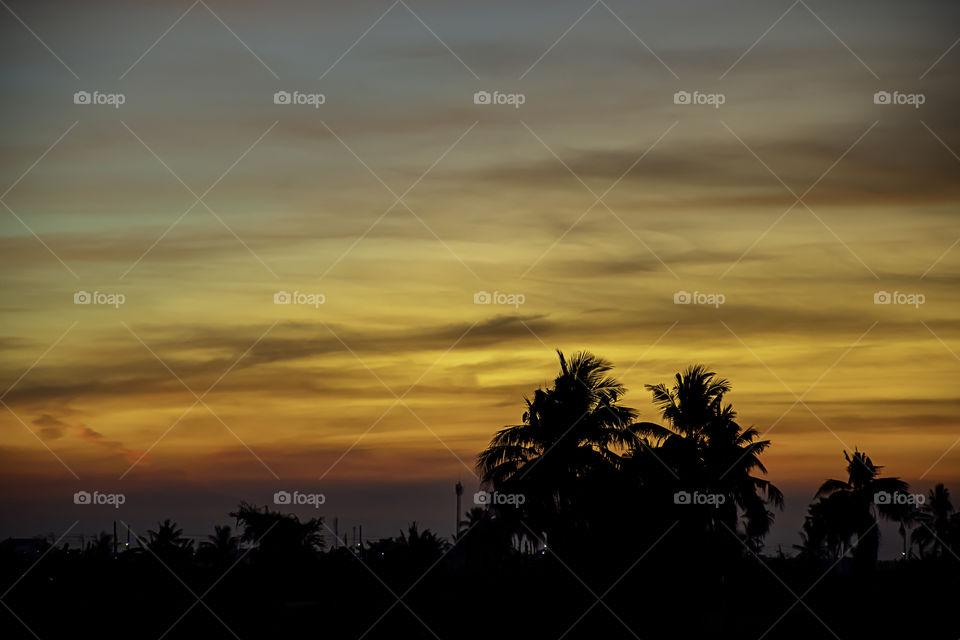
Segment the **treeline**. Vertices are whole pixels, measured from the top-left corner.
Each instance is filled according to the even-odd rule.
[[[715,559],[720,549],[733,553],[758,553],[784,499],[779,489],[762,477],[767,471],[761,459],[771,444],[752,427],[740,426],[736,410],[724,400],[732,385],[701,364],[677,373],[671,384],[646,385],[663,423],[637,421],[638,411],[624,404],[625,387],[611,374],[611,363],[584,351],[569,359],[559,352],[560,371],[549,387],[537,389],[526,401],[520,423],[500,429],[477,459],[493,514],[518,541],[531,539],[571,555],[605,539],[653,541],[670,529],[665,547]],[[880,536],[878,518],[899,523],[905,557],[941,557],[960,548],[960,515],[954,511],[947,489],[941,483],[927,495],[910,493],[909,486],[897,477],[885,477],[865,452],[845,453],[847,478],[826,480],[815,496],[795,550],[807,562],[832,564],[849,552],[859,572],[869,572],[877,563]]]
[[[790,553],[763,554],[763,540],[783,502],[781,491],[767,480],[762,457],[771,444],[755,428],[742,426],[726,398],[731,384],[700,364],[677,374],[670,384],[647,385],[661,423],[644,422],[624,401],[626,391],[605,360],[585,352],[567,358],[561,352],[556,379],[526,398],[520,422],[498,430],[476,461],[484,485],[451,540],[413,524],[396,536],[352,546],[329,546],[334,536],[322,517],[301,520],[297,515],[243,503],[199,545],[169,519],[135,537],[129,548],[115,554],[113,537],[105,533],[78,550],[65,544],[22,553],[9,544],[0,544],[2,638],[104,637],[183,638],[273,638],[305,633],[347,638],[668,638],[701,636],[751,638],[958,637],[960,626],[951,606],[960,588],[960,519],[943,484],[924,494],[912,494],[903,480],[888,476],[861,450],[846,454],[846,479],[827,479],[814,497],[802,528],[802,542]],[[899,561],[878,563],[879,519],[898,522],[904,553]]]

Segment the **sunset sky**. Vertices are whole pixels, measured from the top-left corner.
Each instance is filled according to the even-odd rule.
[[[520,421],[523,395],[553,378],[556,350],[590,350],[613,362],[643,420],[658,419],[643,384],[665,382],[690,363],[703,362],[732,381],[739,416],[774,441],[764,462],[789,501],[767,545],[791,544],[816,487],[827,477],[844,477],[843,450],[858,447],[920,491],[940,481],[960,492],[960,288],[960,84],[960,5],[935,2],[621,2],[278,2],[15,2],[0,6],[0,201],[0,395],[0,537],[63,532],[75,519],[89,535],[119,517],[144,529],[165,516],[184,522],[189,533],[205,533],[242,499],[265,505],[277,489],[324,492],[323,516],[389,536],[412,519],[451,534],[455,481],[477,490],[472,461],[496,428]],[[125,492],[123,512],[74,506],[77,490]],[[122,306],[73,304],[77,291],[123,294]],[[277,91],[324,94],[324,104],[274,104]],[[679,291],[723,295],[721,306],[674,304]],[[474,103],[476,91],[523,94],[523,105]],[[323,296],[322,306],[274,304],[277,291]],[[74,104],[74,93],[123,94],[123,105]],[[523,304],[474,304],[481,291],[522,295]],[[882,292],[923,295],[923,304],[874,304]],[[877,91],[922,97],[923,104],[874,104]],[[723,96],[723,105],[674,103],[680,92]]]

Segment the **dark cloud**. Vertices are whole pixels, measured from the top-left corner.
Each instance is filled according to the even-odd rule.
[[[39,434],[44,440],[55,440],[61,438],[64,434],[69,425],[61,420],[49,414],[43,414],[32,421],[34,425],[40,427]]]

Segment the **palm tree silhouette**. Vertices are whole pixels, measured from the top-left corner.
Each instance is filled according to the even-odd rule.
[[[243,527],[242,540],[255,545],[260,555],[277,559],[294,560],[312,556],[325,546],[323,535],[323,518],[312,518],[302,522],[297,515],[270,511],[266,506],[259,508],[242,501],[237,511],[229,514],[237,520],[239,526]]]
[[[941,557],[951,550],[951,544],[960,528],[960,514],[954,512],[954,508],[950,500],[949,490],[942,483],[938,483],[928,494],[915,519],[920,525],[911,535],[912,542],[916,544],[922,556],[927,556],[927,547],[931,546],[930,557]]]
[[[200,551],[216,564],[227,563],[233,561],[239,553],[240,547],[240,541],[238,537],[234,536],[230,526],[218,526],[214,527],[214,534],[208,535],[207,540],[201,543],[200,547]]]
[[[481,507],[473,507],[465,513],[464,519],[461,523],[461,530],[470,532],[460,544],[465,550],[466,558],[474,567],[489,571],[491,567],[508,556],[514,550],[513,539],[513,533],[517,528],[517,523],[512,523],[503,518],[498,511]]]
[[[792,544],[793,549],[798,552],[797,557],[813,564],[815,564],[827,557],[826,544],[821,529],[815,526],[815,521],[812,515],[807,515],[800,536],[801,544]]]
[[[157,530],[147,530],[148,537],[147,548],[162,558],[192,553],[194,541],[183,536],[183,531],[177,524],[168,518],[158,524]]]
[[[799,552],[799,556],[815,564],[822,561],[832,564],[843,554],[855,529],[853,513],[847,510],[840,501],[826,501],[820,500],[809,505],[801,533],[801,544],[793,547]]]
[[[420,532],[418,522],[412,522],[406,533],[401,530],[399,542],[409,550],[414,557],[435,559],[441,555],[449,547],[449,543],[439,537],[432,531],[427,528]]]
[[[578,352],[569,360],[558,350],[560,370],[551,387],[536,389],[532,399],[525,398],[526,408],[519,424],[504,427],[495,434],[487,447],[478,457],[477,465],[484,483],[499,492],[523,494],[526,498],[521,512],[534,528],[555,534],[564,529],[574,529],[584,525],[582,497],[590,483],[619,469],[622,459],[620,453],[636,444],[636,437],[631,428],[637,411],[620,404],[626,389],[617,379],[608,375],[613,366],[609,362],[588,352]]]
[[[867,454],[856,449],[852,457],[844,450],[844,456],[847,461],[848,480],[829,479],[824,482],[815,495],[825,506],[823,523],[835,538],[841,541],[844,546],[848,545],[852,536],[856,535],[857,541],[854,553],[854,564],[860,571],[869,571],[875,567],[879,548],[880,533],[877,527],[877,515],[895,521],[904,517],[906,509],[893,498],[896,494],[907,492],[908,484],[896,477],[879,478],[882,467],[874,464]]]
[[[769,481],[752,475],[756,470],[764,474],[768,472],[759,457],[770,445],[770,440],[759,440],[760,433],[752,427],[744,429],[736,422],[737,414],[732,405],[723,403],[724,397],[731,389],[730,381],[719,377],[701,363],[676,374],[673,385],[646,385],[667,426],[646,422],[637,423],[634,428],[643,438],[629,455],[648,477],[658,471],[657,465],[671,469],[678,488],[723,496],[720,506],[699,510],[708,529],[716,529],[720,522],[735,532],[741,519],[747,540],[757,543],[769,530],[774,515],[766,509],[768,504],[783,509],[783,497],[781,491]],[[658,475],[661,482],[670,482],[661,471]]]

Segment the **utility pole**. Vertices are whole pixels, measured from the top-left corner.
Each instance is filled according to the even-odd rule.
[[[334,519],[334,547],[339,546],[338,522],[338,518],[336,516]]]
[[[113,555],[115,559],[117,555],[117,547],[118,543],[117,536],[117,524],[115,519],[113,522]]]

